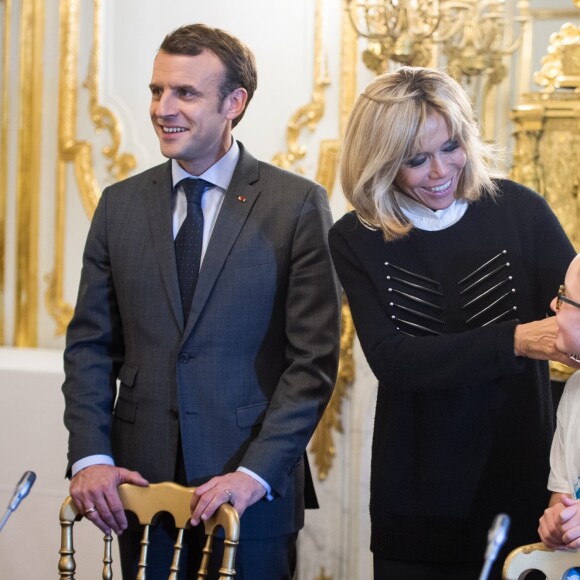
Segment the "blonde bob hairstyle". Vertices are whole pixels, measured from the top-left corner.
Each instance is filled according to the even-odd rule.
[[[430,114],[439,113],[446,122],[451,139],[456,140],[466,153],[467,161],[459,180],[456,197],[473,202],[483,195],[496,195],[496,187],[492,179],[503,175],[492,165],[497,153],[482,140],[472,104],[465,90],[448,74],[434,69],[414,67],[403,67],[395,71],[378,76],[366,88],[356,101],[348,121],[341,153],[340,178],[344,194],[356,211],[359,218],[366,226],[382,230],[386,241],[404,237],[413,226],[402,213],[394,195],[396,177],[403,163],[417,153],[418,139]]]

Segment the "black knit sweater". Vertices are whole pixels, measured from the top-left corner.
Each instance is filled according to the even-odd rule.
[[[347,295],[361,346],[379,384],[374,430],[371,475],[371,550],[380,558],[415,561],[482,562],[488,530],[496,513],[505,512],[513,518],[505,552],[519,544],[537,541],[537,521],[548,501],[547,482],[553,422],[547,363],[515,357],[513,338],[516,323],[543,319],[575,253],[553,213],[539,195],[510,181],[499,181],[500,195],[494,200],[487,197],[471,204],[459,222],[441,231],[412,230],[404,239],[385,243],[381,232],[365,228],[352,211],[339,220],[328,235],[335,267]]]

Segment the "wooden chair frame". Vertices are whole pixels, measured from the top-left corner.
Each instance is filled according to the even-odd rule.
[[[155,515],[160,512],[167,512],[173,516],[178,533],[173,559],[168,576],[169,580],[176,580],[179,569],[179,560],[183,544],[184,530],[190,526],[190,508],[191,496],[195,488],[181,486],[175,483],[167,482],[143,487],[127,484],[119,486],[119,494],[125,509],[135,513],[144,529],[138,568],[137,580],[146,580],[147,558],[150,525]],[[204,522],[207,538],[197,580],[207,580],[209,563],[213,541],[220,527],[224,529],[225,535],[222,565],[219,571],[219,580],[233,579],[235,575],[235,553],[239,542],[240,524],[237,512],[230,504],[222,504],[211,518]],[[83,518],[83,514],[79,514],[70,496],[63,502],[60,512],[61,540],[60,556],[58,568],[61,580],[69,579],[74,580],[76,569],[73,540],[73,524]],[[105,535],[102,578],[108,580],[113,579],[112,566],[112,535]]]
[[[570,568],[580,567],[580,550],[552,550],[546,547],[542,542],[517,547],[509,554],[504,563],[502,576],[504,580],[523,580],[530,571],[537,570],[545,574],[548,580],[561,580],[565,577],[564,575]]]

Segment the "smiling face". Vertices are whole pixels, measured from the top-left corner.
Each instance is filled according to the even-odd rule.
[[[151,95],[150,116],[159,141],[162,154],[170,159],[176,159],[185,170],[194,175],[200,175],[224,155],[231,145],[231,122],[243,111],[247,97],[246,90],[239,88],[234,90],[222,100],[220,93],[220,87],[225,77],[225,68],[221,61],[211,52],[205,51],[195,56],[168,53],[160,50],[155,59],[150,87]]]
[[[406,195],[433,210],[439,210],[447,208],[454,201],[460,177],[466,162],[466,154],[457,141],[453,140],[450,136],[448,127],[443,117],[437,113],[430,113],[418,139],[418,153],[414,154],[411,158],[404,161],[396,176],[395,185]]]
[[[556,313],[558,324],[558,334],[556,342],[556,346],[560,351],[571,354],[580,355],[580,308],[572,304],[562,301],[559,308],[556,307],[556,297],[552,302],[551,307]],[[565,291],[566,297],[577,304],[580,304],[580,256],[577,256],[572,262],[569,267],[565,279]]]

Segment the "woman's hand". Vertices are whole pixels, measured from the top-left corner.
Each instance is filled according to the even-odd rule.
[[[556,347],[556,340],[558,332],[558,327],[556,317],[552,316],[541,320],[517,325],[515,329],[514,338],[514,347],[516,356],[521,356],[534,359],[543,360],[552,360],[580,369],[580,363],[576,363],[569,358],[567,354],[559,351]]]

